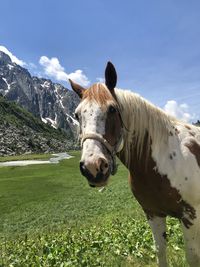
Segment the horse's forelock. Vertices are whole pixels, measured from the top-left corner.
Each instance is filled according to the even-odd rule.
[[[84,94],[83,95],[83,100],[86,99],[89,101],[94,101],[100,105],[101,106],[106,106],[107,104],[112,102],[115,103],[115,100],[112,94],[111,93],[104,84],[100,83],[95,83],[97,84],[93,84],[89,89],[85,90]]]

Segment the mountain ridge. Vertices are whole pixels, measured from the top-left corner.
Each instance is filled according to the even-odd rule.
[[[74,111],[79,102],[79,98],[73,91],[66,88],[58,83],[53,83],[50,79],[40,78],[35,76],[31,76],[28,70],[12,62],[11,58],[6,54],[0,50],[0,93],[10,101],[14,101],[30,112],[35,116],[39,118],[44,122],[49,124],[55,128],[60,128],[64,130],[72,139],[75,138],[78,124],[74,116]]]

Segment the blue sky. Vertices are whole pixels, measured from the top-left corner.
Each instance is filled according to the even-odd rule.
[[[118,74],[118,87],[133,90],[157,105],[177,116],[189,121],[194,121],[200,117],[200,1],[176,0],[168,0],[164,1],[158,0],[130,0],[124,1],[114,0],[36,0],[32,1],[22,0],[1,0],[0,33],[0,45],[7,48],[10,52],[25,63],[24,65],[31,73],[50,78],[67,86],[64,78],[71,77],[86,85],[95,82],[104,75],[104,69],[107,61],[111,60],[116,67]]]

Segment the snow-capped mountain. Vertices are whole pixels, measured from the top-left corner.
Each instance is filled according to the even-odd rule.
[[[79,102],[79,100],[75,93],[59,84],[55,83],[48,79],[40,78],[31,76],[28,70],[12,62],[9,56],[0,50],[0,93],[4,96],[11,101],[15,101],[27,110],[32,113],[37,117],[38,117],[44,122],[49,124],[55,128],[60,128],[64,129],[67,133],[73,137],[77,127],[77,122],[74,117],[74,111]]]

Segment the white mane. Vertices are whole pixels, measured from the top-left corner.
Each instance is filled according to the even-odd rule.
[[[150,151],[152,142],[156,146],[162,143],[167,143],[170,133],[174,132],[173,126],[179,124],[187,124],[178,120],[168,115],[162,110],[149,102],[137,94],[132,92],[119,89],[115,89],[116,94],[118,103],[120,107],[123,123],[124,121],[125,128],[124,132],[126,143],[125,142],[126,159],[129,163],[130,157],[131,144],[134,145],[135,143],[138,159],[140,159],[141,154],[145,139],[145,135],[146,135],[148,131],[148,147]]]

